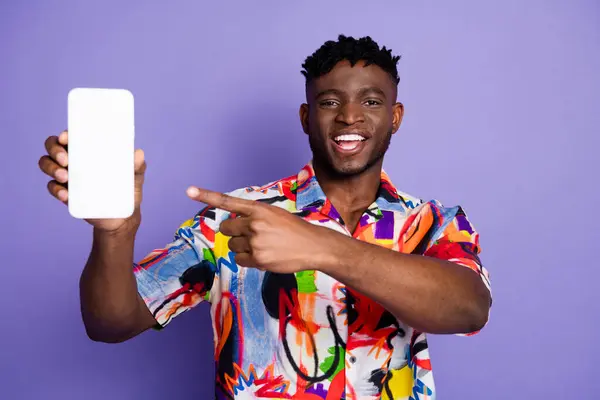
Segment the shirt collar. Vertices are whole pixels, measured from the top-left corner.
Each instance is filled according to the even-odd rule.
[[[301,210],[311,209],[314,211],[318,211],[335,219],[340,219],[339,215],[326,197],[322,189],[317,180],[312,161],[309,161],[297,175],[296,186],[296,209]],[[378,220],[382,217],[382,211],[388,211],[405,213],[409,207],[403,198],[399,194],[386,172],[382,170],[380,186],[378,192],[376,200],[370,205],[361,220],[361,224],[372,222]]]

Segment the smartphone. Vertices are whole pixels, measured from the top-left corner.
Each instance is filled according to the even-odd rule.
[[[134,167],[134,98],[131,92],[125,89],[91,88],[74,88],[68,92],[68,193],[68,207],[70,215],[79,219],[106,219],[127,218],[133,214],[135,197],[134,176],[135,172]]]

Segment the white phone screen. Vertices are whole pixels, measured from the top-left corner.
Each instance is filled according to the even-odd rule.
[[[68,204],[70,214],[75,218],[92,219],[126,218],[132,215],[134,208],[134,97],[127,89],[75,88],[68,93],[68,173],[69,177],[68,186],[69,195]]]

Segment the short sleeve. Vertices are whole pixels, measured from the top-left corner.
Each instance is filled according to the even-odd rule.
[[[214,251],[215,232],[218,227],[215,209],[205,208],[194,217],[181,225],[175,234],[174,240],[163,248],[152,251],[138,263],[134,264],[134,273],[136,280],[139,294],[157,321],[157,329],[164,327],[176,316],[194,307],[205,300],[210,301],[211,293],[217,272]]]
[[[491,291],[491,287],[489,273],[483,265],[479,257],[481,251],[479,241],[479,234],[469,220],[463,209],[459,206],[449,208],[443,207],[438,201],[431,201],[429,207],[434,221],[431,232],[431,237],[424,253],[424,255],[449,261],[466,267],[477,273],[487,288]]]
[[[483,265],[479,256],[481,251],[479,241],[479,234],[472,225],[463,209],[459,206],[453,207],[445,207],[435,200],[423,203],[416,208],[409,217],[401,233],[400,250],[407,253],[418,254],[448,261],[466,267],[478,275],[491,294],[491,287],[489,273]],[[457,336],[472,336],[480,331],[463,334]]]

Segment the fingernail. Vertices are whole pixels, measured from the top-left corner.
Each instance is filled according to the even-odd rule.
[[[60,190],[57,195],[60,200],[62,201],[66,201],[68,196],[67,195],[67,191],[65,190]]]
[[[187,192],[188,196],[193,197],[199,196],[200,192],[197,188],[193,187],[189,187],[187,190]]]
[[[62,165],[66,165],[67,156],[66,153],[65,153],[62,152],[57,154],[57,161]]]
[[[56,173],[56,179],[60,182],[66,182],[68,178],[68,176],[67,171],[63,169],[59,169]]]

